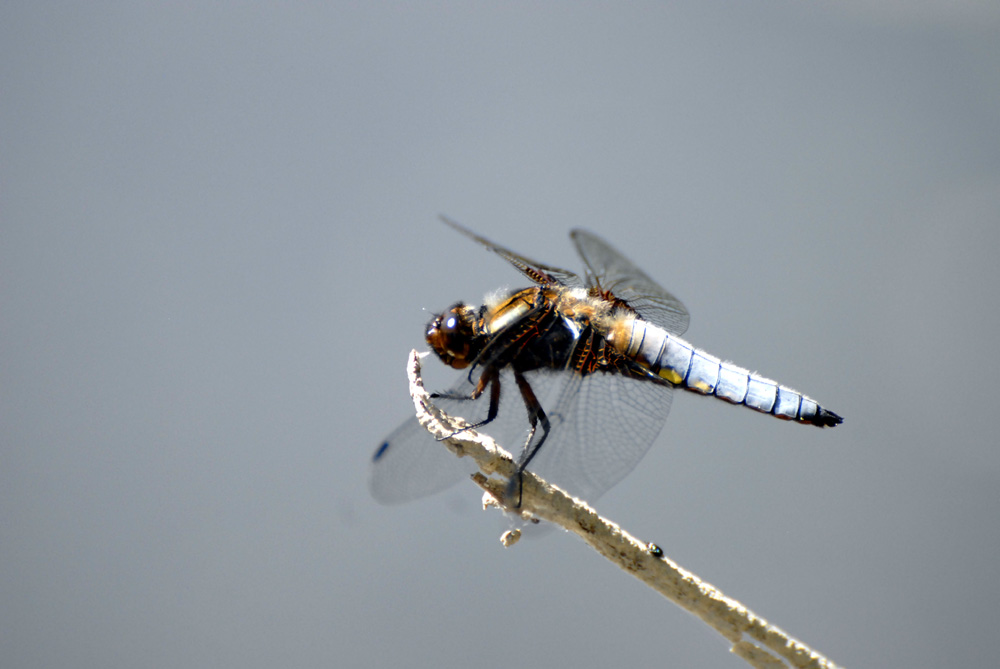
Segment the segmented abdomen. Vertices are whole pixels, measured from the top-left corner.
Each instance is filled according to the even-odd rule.
[[[823,427],[836,425],[842,422],[841,417],[819,406],[816,401],[792,389],[696,349],[685,341],[668,333],[663,329],[636,318],[624,330],[629,334],[627,344],[618,349],[660,377],[676,385],[701,394],[709,395],[787,420],[793,420]]]

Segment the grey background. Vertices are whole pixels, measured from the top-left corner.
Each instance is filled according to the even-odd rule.
[[[478,510],[479,493],[468,483],[414,504],[381,508],[366,493],[367,460],[379,440],[408,414],[403,361],[421,339],[427,312],[520,281],[508,267],[435,221],[440,212],[544,261],[579,268],[566,232],[581,225],[607,237],[688,304],[691,342],[809,393],[847,418],[837,430],[809,430],[685,393],[677,398],[664,434],[635,472],[600,501],[597,508],[751,609],[850,667],[995,665],[1000,450],[996,438],[1000,180],[1000,14],[997,3],[688,3],[329,4],[253,6],[4,3],[0,15],[0,659],[5,667],[540,666],[744,666],[710,630],[604,561],[572,536],[558,533],[505,550],[496,542],[502,523]],[[429,384],[452,380],[432,363]]]

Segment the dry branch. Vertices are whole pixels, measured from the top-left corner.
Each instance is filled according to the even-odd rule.
[[[731,644],[731,651],[755,667],[835,668],[835,664],[758,616],[737,601],[728,597],[663,555],[657,546],[640,541],[614,523],[601,517],[589,506],[529,472],[524,472],[520,509],[506,508],[502,502],[508,479],[516,471],[511,456],[487,436],[471,430],[454,433],[468,424],[461,419],[449,416],[435,406],[423,386],[420,374],[419,354],[413,350],[408,366],[411,393],[419,422],[459,457],[468,456],[473,458],[481,471],[472,477],[486,492],[489,503],[526,518],[538,518],[555,524],[577,535],[607,558],[713,628]],[[505,535],[505,545],[512,543],[510,535]]]

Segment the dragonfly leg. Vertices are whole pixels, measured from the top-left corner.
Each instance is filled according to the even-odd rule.
[[[518,459],[515,475],[508,484],[506,494],[507,500],[514,500],[516,491],[517,502],[514,506],[519,507],[521,503],[521,488],[523,472],[531,460],[538,452],[548,435],[551,427],[550,421],[527,380],[521,372],[514,370],[514,376],[526,408],[530,425],[529,433],[521,454]],[[537,442],[532,444],[540,424],[541,428],[541,435]]]
[[[435,393],[430,396],[434,398],[440,398],[464,401],[475,400],[479,398],[485,390],[486,386],[490,385],[490,395],[488,409],[486,418],[455,431],[445,437],[437,438],[437,441],[442,441],[455,436],[469,429],[476,429],[492,422],[498,416],[501,387],[499,373],[495,367],[489,367],[483,374],[471,395],[463,395],[448,393]]]

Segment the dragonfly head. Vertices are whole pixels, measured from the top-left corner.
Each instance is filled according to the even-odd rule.
[[[480,337],[476,335],[474,310],[461,302],[451,307],[448,311],[434,317],[428,324],[425,337],[427,342],[444,363],[456,369],[462,369],[471,364],[482,348]]]

